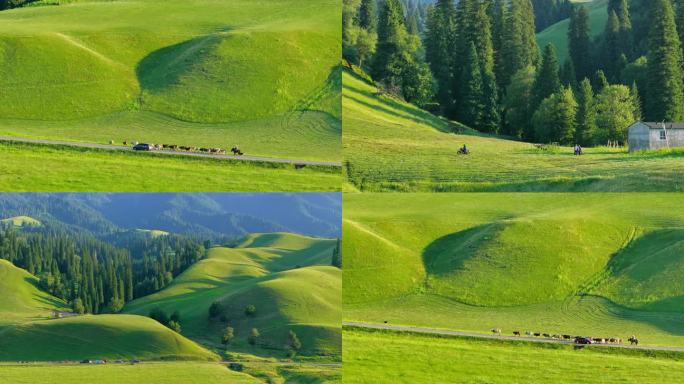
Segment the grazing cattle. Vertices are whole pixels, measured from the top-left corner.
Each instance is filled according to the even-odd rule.
[[[549,338],[552,336],[550,334],[546,333],[545,334],[544,332],[543,337]]]
[[[298,170],[304,169],[307,166],[304,164],[295,164],[295,169]]]
[[[605,339],[601,338],[594,338],[592,339],[595,343],[600,344],[605,344]]]
[[[513,334],[515,336],[521,336],[521,332],[519,331],[514,331]]]
[[[204,153],[208,153],[209,151],[209,149],[207,148],[200,148],[199,151]]]
[[[190,151],[191,148],[186,146],[180,146],[180,149],[184,151]]]
[[[542,336],[541,335],[541,333],[537,332],[536,331],[533,335],[536,337]]]
[[[127,146],[127,141],[123,141],[123,145],[126,146]]]
[[[552,334],[552,338],[557,339],[561,339],[562,337],[562,336],[558,334],[554,334],[553,336]]]
[[[386,320],[385,319],[384,324],[387,324],[389,322]]]
[[[529,331],[525,331],[525,335],[528,336],[532,336],[532,332]]]
[[[501,329],[497,328],[493,329],[490,331],[494,334],[501,335],[502,332]]]
[[[172,145],[169,147],[171,150],[175,150],[174,151],[178,149],[178,145]]]

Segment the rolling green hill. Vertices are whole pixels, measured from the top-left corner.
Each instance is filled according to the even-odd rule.
[[[587,149],[582,157],[573,156],[572,148],[538,149],[534,145],[498,137],[481,135],[456,123],[450,123],[395,98],[380,94],[375,87],[350,71],[343,72],[343,91],[345,172],[349,183],[345,189],[370,192],[387,191],[440,191],[666,191],[684,191],[684,152],[678,151],[628,154],[626,150],[600,147]],[[456,153],[464,143],[470,148],[471,155],[461,156]]]
[[[339,62],[341,33],[339,29],[341,9],[339,2],[329,0],[297,1],[134,0],[130,1],[80,1],[58,6],[30,7],[5,11],[0,14],[0,90],[0,134],[103,143],[133,141],[230,148],[235,143],[251,155],[328,160],[340,160]]]
[[[559,63],[564,63],[569,54],[568,49],[567,34],[569,26],[569,20],[565,19],[549,27],[537,34],[538,45],[542,48],[549,44],[555,45]],[[590,0],[586,1],[573,1],[576,3],[583,3],[589,12],[590,37],[594,38],[600,35],[604,30],[608,18],[607,9],[608,0]]]
[[[235,329],[236,340],[230,345],[233,350],[245,350],[258,354],[268,352],[250,347],[246,340],[251,328],[258,328],[261,334],[260,344],[268,347],[283,350],[289,330],[295,330],[303,344],[302,353],[340,355],[341,285],[341,271],[337,268],[330,266],[335,240],[309,238],[296,234],[272,234],[250,235],[235,248],[215,247],[211,249],[207,258],[195,264],[179,276],[166,288],[159,292],[131,302],[125,307],[125,312],[146,315],[154,308],[160,308],[169,313],[180,312],[183,334],[210,345],[218,345],[223,329],[229,325]],[[213,302],[219,302],[222,307],[221,315],[213,319],[209,318],[209,308]],[[244,311],[248,305],[256,305],[256,314],[249,316]]]
[[[343,298],[347,320],[436,327],[486,333],[495,326],[510,334],[515,330],[625,338],[635,333],[647,345],[684,345],[684,311],[681,306],[684,295],[682,280],[684,233],[684,209],[675,203],[681,196],[676,194],[498,194],[346,194],[342,245],[345,261]]]
[[[0,327],[4,324],[26,321],[32,319],[38,319],[50,317],[53,310],[65,310],[66,304],[61,300],[50,295],[42,291],[37,287],[38,279],[24,270],[16,267],[6,260],[0,259],[0,292],[3,292],[0,296]]]
[[[182,336],[172,331],[153,320],[145,317],[129,315],[87,315],[60,319],[38,321],[12,325],[0,329],[0,360],[9,361],[46,361],[92,359],[143,359],[148,360],[171,359],[204,360],[218,360],[217,356]]]

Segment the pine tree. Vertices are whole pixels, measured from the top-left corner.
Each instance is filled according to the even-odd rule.
[[[561,86],[559,74],[559,70],[555,48],[552,44],[548,44],[544,50],[542,62],[541,66],[537,72],[532,92],[532,109],[535,110],[541,103],[545,99],[560,90]]]
[[[589,14],[585,7],[581,6],[576,11],[572,11],[570,20],[570,24],[568,33],[569,55],[575,70],[576,80],[591,76],[591,70],[590,35]]]
[[[477,51],[474,43],[471,43],[470,51],[466,58],[464,67],[460,82],[461,86],[459,101],[459,112],[458,117],[461,122],[471,127],[476,127],[478,123],[482,121],[482,117],[483,107],[482,103],[483,97],[483,79]]]
[[[577,97],[578,108],[577,109],[575,129],[575,142],[583,146],[593,145],[593,136],[596,131],[596,117],[593,104],[594,102],[593,90],[590,82],[587,78],[583,79],[578,88]]]
[[[654,121],[681,121],[684,117],[684,85],[682,81],[682,51],[675,23],[674,13],[670,0],[653,0],[650,18],[652,22],[649,37],[646,113],[647,119]]]
[[[576,74],[575,69],[573,63],[571,59],[566,59],[565,63],[561,69],[560,74],[561,83],[565,86],[569,86],[576,89],[578,85],[576,78]]]
[[[520,70],[530,65],[537,66],[539,59],[539,50],[536,40],[534,14],[530,0],[511,0],[510,11],[506,20],[503,35],[504,44],[501,50],[501,56],[504,64],[503,77],[500,82],[505,86],[509,84],[510,78]]]
[[[675,0],[676,23],[679,36],[680,44],[684,49],[684,0]]]
[[[595,95],[599,93],[605,88],[609,85],[609,83],[607,79],[603,70],[598,70],[594,75],[592,80],[592,84],[594,91]]]
[[[642,103],[637,84],[636,82],[633,82],[630,92],[633,102],[634,106],[633,113],[635,121],[642,121]]]
[[[425,42],[426,58],[434,77],[437,82],[437,100],[445,112],[449,113],[452,109],[453,100],[452,89],[454,80],[452,74],[454,70],[454,58],[453,54],[455,50],[455,12],[454,5],[452,0],[439,0],[434,6],[430,8],[426,24],[427,29]]]
[[[494,72],[497,82],[497,86],[500,90],[504,89],[505,85],[501,80],[506,77],[504,76],[505,66],[502,55],[502,51],[505,43],[503,38],[508,11],[508,7],[504,0],[495,0],[491,8],[492,32],[493,60],[494,58]]]
[[[404,23],[404,17],[401,3],[397,0],[386,0],[382,6],[378,23],[378,37],[376,53],[373,61],[372,70],[372,76],[375,81],[393,83],[397,82],[400,75],[400,68],[396,68],[396,61],[403,54],[406,49],[407,32]]]
[[[621,37],[620,22],[616,13],[613,11],[609,16],[604,35],[604,43],[603,52],[604,58],[603,63],[603,67],[608,78],[613,83],[617,82],[620,73],[618,67],[618,62],[622,53],[621,46]]]
[[[358,23],[359,27],[368,31],[369,32],[375,32],[377,25],[377,19],[376,0],[361,0],[358,13]]]
[[[482,96],[483,98],[481,102],[482,106],[481,120],[477,125],[480,130],[490,133],[497,133],[499,130],[501,122],[501,117],[499,111],[498,88],[492,72],[483,74],[483,89]]]

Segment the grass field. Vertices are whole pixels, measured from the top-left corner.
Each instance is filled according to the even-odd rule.
[[[345,330],[343,334],[345,359],[344,372],[344,383],[501,383],[629,383],[642,384],[679,383],[684,372],[684,358],[681,354],[667,353],[656,354],[630,350],[583,349],[575,350],[570,346],[552,345],[542,345],[520,342],[488,341],[460,338],[446,338],[385,332],[372,332],[357,330]]]
[[[343,89],[345,173],[349,183],[344,187],[348,191],[360,190],[368,192],[389,191],[415,192],[426,191],[451,191],[456,192],[479,191],[577,191],[621,192],[684,191],[684,152],[680,151],[629,154],[626,150],[607,148],[587,148],[581,157],[573,156],[572,148],[558,148],[546,151],[535,148],[532,144],[479,135],[466,128],[458,127],[406,103],[384,95],[378,96],[376,88],[346,70],[343,74]],[[466,143],[473,154],[467,156],[457,156],[457,150]],[[461,129],[465,134],[453,134],[454,129]]]
[[[0,381],[9,384],[29,384],[38,382],[46,384],[71,384],[87,382],[95,382],[103,384],[135,384],[143,382],[147,384],[215,384],[223,383],[250,384],[262,383],[262,381],[243,373],[233,372],[223,365],[209,363],[187,362],[176,362],[172,363],[150,363],[134,365],[81,366],[35,365],[0,365]]]
[[[125,307],[125,312],[146,315],[153,309],[159,307],[169,313],[179,310],[184,335],[219,348],[222,331],[228,324],[235,329],[235,339],[229,347],[229,351],[240,351],[258,355],[272,355],[283,356],[289,330],[295,330],[302,343],[301,355],[323,354],[340,358],[341,284],[341,272],[338,268],[330,266],[335,240],[311,238],[292,234],[263,234],[249,236],[235,248],[214,247],[210,250],[208,258],[195,264],[175,279],[171,285],[159,292],[131,302]],[[260,347],[252,347],[246,342],[251,328],[258,328],[261,334]],[[220,302],[223,308],[220,316],[210,320],[208,310],[213,302]],[[249,316],[245,314],[245,308],[251,304],[256,306],[256,314]]]
[[[248,154],[324,160],[340,160],[340,85],[338,64],[340,55],[340,5],[337,1],[317,0],[313,2],[262,0],[257,1],[173,0],[167,1],[136,0],[132,1],[79,1],[60,6],[30,7],[0,13],[0,90],[0,134],[105,143],[110,140],[164,143],[193,146],[229,147],[238,143]]]
[[[297,171],[293,165],[283,165],[180,157],[160,156],[148,154],[84,149],[58,146],[0,143],[2,158],[0,181],[0,189],[7,192],[70,192],[74,191],[107,192],[180,192],[209,191],[224,192],[228,191],[243,192],[280,191],[284,192],[325,191],[339,191],[342,180],[340,168],[311,166]]]
[[[349,194],[344,197],[343,250],[345,260],[343,296],[346,320],[421,326],[488,333],[492,328],[501,328],[507,334],[520,331],[626,338],[635,333],[643,344],[684,346],[684,312],[681,307],[684,287],[681,281],[684,239],[684,210],[675,203],[681,199],[681,194],[518,194],[498,193],[494,194]]]
[[[542,48],[550,43],[555,46],[560,65],[564,63],[569,54],[567,36],[569,25],[569,18],[551,26],[537,34],[538,45]],[[575,3],[581,3],[589,12],[590,37],[594,38],[603,33],[608,18],[607,7],[608,0],[585,0],[583,1],[572,1]]]

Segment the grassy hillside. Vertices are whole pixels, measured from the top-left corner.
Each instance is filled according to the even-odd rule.
[[[26,365],[0,365],[0,379],[3,383],[12,384],[26,384],[38,382],[46,384],[67,384],[82,383],[85,377],[90,382],[96,382],[102,384],[135,384],[143,382],[147,384],[215,384],[230,382],[236,384],[256,384],[262,382],[256,378],[229,370],[225,366],[217,364],[192,362],[193,363],[176,362],[172,363],[161,363],[130,365],[84,366]]]
[[[379,191],[684,191],[684,151],[627,154],[626,150],[606,148],[588,148],[582,157],[573,156],[572,148],[538,149],[531,144],[474,134],[476,132],[455,124],[451,124],[411,105],[386,95],[379,95],[376,88],[347,70],[343,74],[343,94],[345,171],[349,184],[347,190]],[[456,151],[466,143],[473,154],[460,157]]]
[[[18,268],[13,265],[9,261],[0,259],[0,293],[0,325],[34,319],[46,318],[50,317],[53,310],[64,310],[66,306],[63,301],[50,295],[42,291],[37,286],[39,280],[25,270]]]
[[[326,167],[308,167],[297,171],[293,165],[261,164],[246,162],[233,162],[221,160],[159,156],[139,153],[119,152],[5,143],[0,142],[0,149],[3,155],[3,172],[0,176],[0,190],[11,192],[56,192],[60,191],[147,192],[240,191],[245,192],[276,191],[288,192],[317,191],[339,191],[341,182],[340,168]]]
[[[124,141],[156,142],[194,146],[229,147],[237,143],[249,154],[335,160],[340,158],[339,58],[340,54],[340,3],[328,0],[310,2],[270,0],[251,1],[179,0],[160,1],[136,0],[132,1],[81,1],[59,6],[22,8],[3,12],[0,16],[0,88],[6,90],[0,94],[0,134],[97,142]]]
[[[487,332],[495,326],[510,334],[515,330],[568,334],[587,334],[626,338],[633,333],[639,335],[643,343],[655,345],[684,345],[684,313],[681,299],[684,295],[682,248],[684,241],[684,210],[674,202],[682,197],[676,194],[373,194],[345,195],[343,246],[345,261],[343,298],[345,319]]]
[[[147,360],[168,359],[209,360],[219,359],[216,355],[204,349],[195,343],[172,331],[153,320],[145,317],[128,315],[88,315],[61,319],[38,321],[12,325],[0,329],[0,360],[9,361],[46,361],[92,359],[143,359]]]
[[[2,219],[0,219],[0,224],[4,224],[9,225],[16,227],[25,227],[23,226],[32,227],[37,227],[42,225],[41,222],[33,218],[26,216],[18,216]]]
[[[584,349],[574,350],[572,346],[544,345],[517,342],[485,341],[471,339],[410,335],[398,333],[344,330],[344,383],[434,383],[438,382],[461,383],[574,383],[678,383],[684,371],[684,360],[680,354],[650,354],[639,351],[631,351],[596,349]]]
[[[330,265],[335,240],[319,239],[290,234],[263,234],[249,236],[236,248],[215,247],[210,250],[208,258],[198,262],[175,279],[171,285],[159,292],[131,302],[125,308],[125,312],[146,315],[153,309],[158,307],[169,313],[180,311],[183,334],[211,345],[218,345],[223,329],[229,325],[235,328],[236,340],[231,344],[230,349],[258,354],[274,352],[249,346],[246,339],[251,328],[258,328],[262,336],[260,344],[281,351],[286,343],[289,330],[294,330],[302,341],[304,354],[330,354],[340,356],[341,270]],[[220,316],[210,320],[208,310],[213,302],[220,302],[223,308]],[[249,304],[256,306],[256,314],[249,316],[244,311]]]
[[[564,63],[569,54],[568,49],[567,33],[569,26],[569,19],[565,19],[549,27],[543,31],[537,34],[538,45],[542,48],[550,43],[554,45],[556,49],[559,63]],[[581,3],[589,12],[590,37],[594,38],[603,33],[608,18],[607,9],[608,0],[590,0],[588,1],[573,1],[576,3]]]

